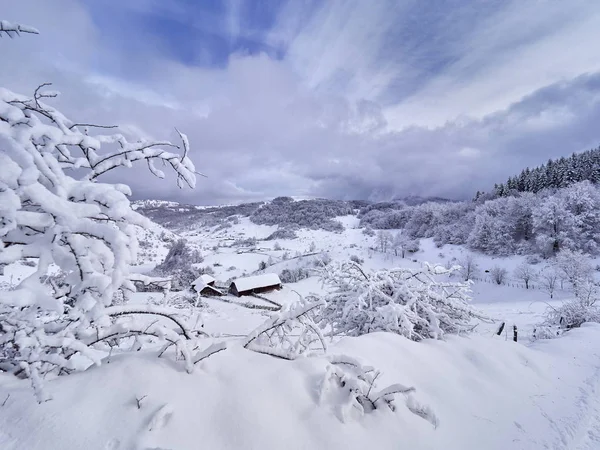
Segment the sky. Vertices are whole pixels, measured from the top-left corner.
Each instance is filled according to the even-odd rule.
[[[28,95],[42,82],[50,82],[62,95],[52,104],[75,121],[119,125],[124,133],[136,138],[177,140],[176,127],[188,135],[191,146],[190,156],[203,176],[194,190],[178,190],[173,176],[158,181],[142,168],[111,173],[104,181],[129,183],[136,198],[155,198],[199,204],[218,204],[262,200],[281,195],[351,199],[388,200],[410,195],[470,199],[476,190],[487,190],[509,176],[554,158],[597,147],[600,140],[600,4],[597,0],[231,0],[18,0],[1,0],[0,19],[34,26],[41,34],[0,39],[0,86]]]

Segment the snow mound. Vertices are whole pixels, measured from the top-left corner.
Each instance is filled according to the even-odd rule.
[[[400,448],[421,449],[537,449],[598,448],[591,431],[599,426],[600,401],[595,391],[600,387],[600,356],[597,351],[600,334],[600,325],[587,325],[559,339],[537,343],[531,347],[491,337],[457,338],[416,343],[391,333],[379,333],[344,339],[330,349],[330,355],[347,354],[382,370],[376,390],[395,383],[416,387],[415,400],[432,408],[440,422],[436,428],[404,407],[377,410],[342,422],[336,412],[342,399],[335,391],[321,392],[332,356],[285,361],[234,347],[205,360],[192,375],[184,372],[181,364],[146,352],[114,357],[99,367],[46,383],[53,400],[38,405],[27,382],[0,375],[0,447],[5,450],[88,449],[242,449],[396,449]],[[401,394],[396,400],[400,406],[405,399]]]

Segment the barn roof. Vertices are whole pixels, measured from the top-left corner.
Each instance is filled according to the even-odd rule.
[[[232,284],[234,284],[238,292],[242,292],[260,288],[273,286],[282,284],[278,275],[273,273],[268,273],[266,274],[258,275],[244,278],[240,278],[233,281]]]
[[[195,290],[199,292],[200,291],[211,283],[215,282],[215,278],[207,274],[203,274],[198,277],[192,284],[192,286]]]

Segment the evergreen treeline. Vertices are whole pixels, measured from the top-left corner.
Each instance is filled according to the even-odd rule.
[[[513,195],[517,192],[531,192],[536,193],[544,189],[551,188],[557,189],[569,186],[575,183],[587,180],[594,184],[600,183],[600,147],[580,153],[575,153],[569,157],[562,157],[557,160],[550,159],[547,163],[533,169],[526,168],[518,175],[510,178],[504,183],[494,185],[494,192],[495,196],[505,197]],[[483,193],[477,192],[476,199],[480,197]]]

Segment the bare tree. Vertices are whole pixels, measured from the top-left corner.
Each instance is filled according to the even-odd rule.
[[[508,274],[508,271],[504,268],[498,266],[494,266],[490,271],[490,273],[494,282],[499,285],[504,284],[505,281]]]
[[[390,232],[383,230],[381,230],[377,232],[377,242],[382,252],[385,253],[387,252],[388,248],[392,242],[392,236]]]
[[[526,263],[523,263],[516,267],[513,273],[514,277],[524,282],[526,289],[529,289],[531,282],[536,279],[537,275],[532,266]]]
[[[556,270],[552,267],[546,267],[540,274],[540,279],[539,277],[540,284],[543,290],[549,294],[551,299],[553,298],[553,295],[557,288],[560,276]]]
[[[459,273],[464,277],[465,281],[471,280],[474,277],[479,273],[479,266],[475,257],[471,254],[467,254],[467,255],[458,261],[461,268]]]

